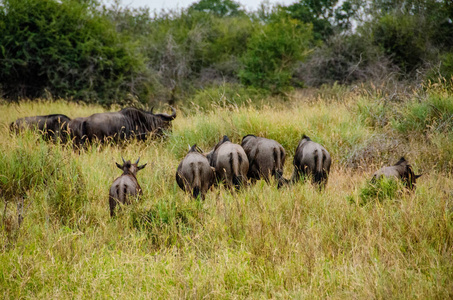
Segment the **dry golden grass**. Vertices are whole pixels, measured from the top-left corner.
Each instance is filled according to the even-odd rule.
[[[369,126],[370,116],[360,112],[364,104],[372,106],[372,100],[355,95],[346,95],[344,101],[308,101],[303,98],[260,108],[242,107],[219,108],[211,112],[180,115],[174,121],[173,133],[164,141],[130,142],[120,145],[94,145],[78,153],[69,146],[42,142],[35,132],[18,136],[8,134],[8,125],[17,118],[32,115],[62,113],[71,117],[84,116],[103,111],[101,107],[63,102],[25,102],[1,106],[0,127],[0,187],[2,191],[0,213],[0,291],[5,299],[22,298],[288,298],[453,298],[453,179],[450,170],[431,162],[436,155],[448,162],[450,152],[447,143],[424,143],[423,134],[406,137],[388,126]],[[325,146],[331,152],[334,162],[327,187],[323,192],[304,182],[279,189],[261,182],[235,193],[222,188],[210,190],[204,202],[193,199],[178,188],[174,179],[176,167],[187,151],[187,144],[196,143],[207,151],[226,133],[236,143],[248,132],[275,139],[287,149],[286,177],[291,176],[294,150],[303,132]],[[360,194],[374,170],[380,165],[391,163],[403,155],[407,156],[417,171],[424,173],[414,193],[400,191],[393,199],[371,199],[362,205]],[[140,159],[149,165],[137,175],[144,192],[140,201],[123,209],[117,218],[110,219],[108,212],[108,187],[120,173],[114,163],[122,158]],[[17,221],[17,204],[24,202],[24,219],[19,228]],[[378,138],[397,141],[397,147],[377,143]]]

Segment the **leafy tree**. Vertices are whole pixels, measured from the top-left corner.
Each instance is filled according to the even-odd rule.
[[[0,26],[2,34],[0,36],[0,82],[6,97],[14,99],[21,97],[41,97],[47,93],[60,97],[71,97],[78,100],[95,101],[106,104],[123,99],[127,93],[136,94],[140,93],[140,83],[136,78],[141,71],[143,63],[134,46],[128,39],[118,34],[110,20],[101,14],[96,1],[60,0],[5,0],[4,5],[0,7]]]
[[[243,55],[242,60],[244,67],[240,72],[239,76],[244,84],[266,89],[274,93],[282,92],[290,86],[296,63],[304,59],[308,52],[312,37],[312,26],[309,24],[304,24],[297,20],[282,17],[270,23],[258,27],[254,34],[250,37],[247,47],[247,52]]]
[[[189,11],[197,11],[209,13],[214,15],[218,17],[225,17],[240,16],[245,14],[241,8],[240,10],[240,5],[238,2],[230,0],[201,0],[189,6]]]
[[[316,40],[325,40],[334,33],[335,29],[344,30],[351,28],[351,19],[355,14],[359,7],[357,1],[324,0],[300,0],[300,1],[286,7],[283,7],[289,14],[293,18],[301,21],[305,23],[309,23],[313,24],[313,34]]]

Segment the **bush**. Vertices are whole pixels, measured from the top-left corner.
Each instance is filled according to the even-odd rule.
[[[6,97],[10,99],[44,97],[50,94],[56,97],[66,97],[105,104],[121,101],[128,93],[135,95],[141,92],[141,81],[136,79],[144,67],[143,59],[129,39],[118,34],[109,19],[100,13],[97,2],[93,1],[58,0],[6,0],[0,8],[0,26],[2,33],[0,37],[0,81]]]
[[[274,93],[280,93],[286,90],[290,87],[292,78],[295,70],[295,64],[299,61],[303,60],[307,55],[309,46],[312,40],[311,26],[289,18],[280,17],[267,24],[261,26],[257,26],[256,30],[250,39],[247,46],[247,50],[243,56],[242,61],[244,65],[243,69],[239,72],[239,76],[242,82],[246,85],[266,89]]]
[[[402,184],[394,178],[388,178],[384,177],[374,182],[368,181],[365,185],[360,191],[359,195],[361,200],[360,205],[366,205],[367,203],[371,203],[377,200],[377,201],[381,202],[385,200],[391,200],[395,198],[397,194],[398,190],[402,189]]]
[[[404,105],[399,113],[392,119],[392,126],[401,133],[411,133],[416,132],[420,133],[429,132],[450,132],[453,128],[453,96],[434,93],[430,95],[425,99],[421,101],[413,100]]]

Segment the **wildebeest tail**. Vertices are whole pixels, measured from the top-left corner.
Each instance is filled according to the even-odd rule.
[[[314,182],[319,183],[322,181],[324,176],[323,165],[325,159],[322,150],[317,149],[314,152],[314,157],[315,167],[313,171],[313,178]]]
[[[200,194],[200,188],[199,186],[195,186],[193,189],[193,196],[194,198],[198,198],[198,197]]]
[[[196,162],[193,166],[192,171],[193,171],[192,175],[193,181],[192,180],[193,193],[192,193],[194,198],[196,198],[200,195],[201,187],[201,169],[197,163]]]
[[[236,152],[231,152],[230,155],[230,160],[229,160],[232,173],[233,173],[232,178],[232,182],[236,189],[239,189],[241,185],[241,177],[239,173],[239,167],[242,162],[242,157]],[[235,156],[237,157],[236,162],[235,161]]]

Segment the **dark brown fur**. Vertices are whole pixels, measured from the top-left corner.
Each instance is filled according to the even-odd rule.
[[[109,199],[110,215],[112,218],[115,214],[115,208],[118,203],[125,204],[130,204],[131,198],[136,197],[142,194],[141,188],[136,178],[137,172],[142,169],[146,166],[146,164],[138,166],[139,159],[133,164],[129,161],[125,161],[123,158],[123,165],[116,163],[116,165],[119,169],[123,170],[123,174],[114,181],[109,191]]]
[[[173,115],[161,114],[155,114],[134,108],[125,108],[118,112],[110,112],[94,114],[88,117],[81,118],[77,118],[77,122],[75,121],[69,125],[69,131],[73,139],[78,140],[82,143],[95,140],[103,141],[106,139],[111,139],[115,141],[124,140],[131,138],[136,138],[144,141],[150,133],[158,136],[162,135],[164,131],[172,129],[171,121],[176,117],[176,110],[172,107]]]
[[[18,119],[14,122],[10,124],[10,130],[13,132],[18,133],[23,130],[28,129],[37,129],[42,134],[45,139],[49,139],[55,141],[59,138],[64,141],[65,137],[64,132],[66,132],[67,124],[71,119],[65,115],[59,114],[51,114],[53,115],[48,115],[28,117]]]
[[[216,177],[217,181],[224,181],[227,186],[231,187],[235,186],[238,189],[247,183],[247,174],[249,167],[249,161],[243,149],[240,145],[231,143],[227,136],[224,136],[222,140],[215,146],[213,150],[206,155],[212,167],[215,168]]]
[[[311,177],[313,182],[320,185],[320,187],[325,187],[331,167],[331,157],[327,150],[319,144],[314,142],[308,137],[305,134],[297,146],[293,162],[294,168],[294,172],[292,178],[292,182],[298,181],[300,177]]]
[[[180,188],[185,191],[190,191],[195,199],[200,195],[203,200],[206,193],[214,182],[215,180],[215,169],[211,167],[207,158],[202,153],[198,151],[196,144],[190,148],[188,153],[178,166],[176,174],[176,180]]]
[[[270,183],[270,177],[274,176],[278,183],[279,188],[285,181],[283,174],[283,169],[286,157],[286,153],[283,147],[279,143],[274,140],[261,137],[257,137],[253,135],[248,135],[243,137],[241,145],[246,153],[249,163],[248,178],[255,180],[263,178],[266,182]]]
[[[395,165],[391,166],[384,167],[375,172],[373,176],[372,181],[374,181],[382,177],[386,177],[389,178],[393,177],[401,180],[411,190],[415,189],[416,183],[416,179],[422,175],[415,175],[413,171],[412,167],[403,156]]]

